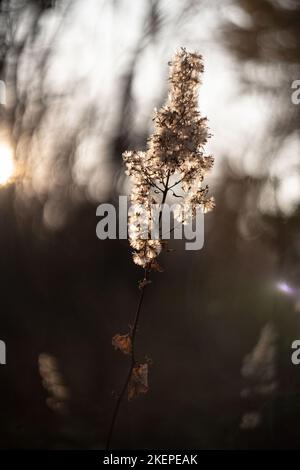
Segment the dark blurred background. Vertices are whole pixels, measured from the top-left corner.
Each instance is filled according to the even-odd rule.
[[[213,136],[208,147],[217,160],[209,181],[211,192],[216,197],[216,209],[205,217],[205,247],[199,252],[185,251],[182,244],[175,245],[176,251],[161,256],[165,272],[156,274],[146,294],[138,337],[139,357],[149,356],[152,360],[149,392],[131,403],[123,403],[113,442],[114,447],[131,449],[148,448],[299,448],[300,390],[300,366],[291,364],[292,342],[300,337],[300,158],[299,105],[291,103],[292,82],[300,78],[300,5],[298,0],[138,0],[109,0],[37,1],[0,0],[0,78],[1,82],[0,145],[0,280],[1,290],[0,337],[7,345],[7,364],[0,366],[0,448],[103,448],[115,400],[114,393],[119,390],[128,366],[127,359],[111,347],[111,336],[126,332],[136,306],[141,271],[132,262],[127,241],[96,239],[96,206],[102,202],[115,201],[129,190],[120,154],[127,149],[144,149],[151,126],[152,109],[161,105],[167,96],[167,63],[178,46],[202,53],[206,68],[199,100],[200,111],[208,117]]]

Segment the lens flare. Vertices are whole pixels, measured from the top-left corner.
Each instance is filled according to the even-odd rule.
[[[290,295],[294,295],[296,291],[295,290],[295,289],[290,286],[284,281],[281,281],[277,283],[277,286],[278,290],[285,294]]]
[[[0,186],[8,183],[12,177],[14,172],[14,164],[13,151],[9,144],[5,143],[0,143]]]

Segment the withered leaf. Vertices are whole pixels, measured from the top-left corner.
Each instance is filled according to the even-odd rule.
[[[133,368],[128,388],[128,400],[131,400],[143,393],[147,393],[148,389],[149,389],[148,384],[148,363],[142,363],[137,365]]]
[[[156,260],[155,260],[151,262],[150,267],[151,270],[159,272],[163,272],[164,270],[159,264]]]
[[[132,345],[131,338],[129,334],[124,335],[116,334],[112,339],[112,344],[115,348],[119,350],[125,354],[130,355],[132,350]]]

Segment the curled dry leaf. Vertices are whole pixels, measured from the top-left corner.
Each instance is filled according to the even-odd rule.
[[[128,387],[128,400],[132,400],[138,396],[142,393],[147,393],[148,389],[148,363],[142,363],[138,364],[133,368],[132,373]]]
[[[150,265],[150,269],[154,271],[160,272],[164,272],[164,270],[159,264],[156,260],[153,260]]]
[[[132,345],[131,338],[129,334],[124,335],[116,334],[112,339],[112,344],[115,348],[119,350],[125,354],[130,355],[132,350]]]

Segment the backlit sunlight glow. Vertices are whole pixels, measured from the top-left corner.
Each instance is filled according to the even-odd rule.
[[[289,286],[285,281],[281,281],[277,283],[277,286],[278,290],[287,295],[294,295],[296,291],[293,287]]]
[[[0,143],[0,185],[4,185],[8,183],[13,175],[14,171],[14,166],[13,151],[9,144],[5,143],[1,142],[3,143]]]

